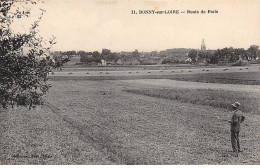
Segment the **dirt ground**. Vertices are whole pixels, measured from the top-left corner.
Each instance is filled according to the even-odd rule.
[[[133,67],[108,67],[110,66],[105,67],[101,67],[81,68],[77,69],[69,68],[64,68],[63,71],[55,71],[54,74],[50,74],[50,77],[63,76],[86,76],[90,77],[95,76],[118,76],[116,77],[125,76],[142,76],[147,75],[145,76],[160,75],[185,74],[195,74],[216,73],[220,73],[241,72],[259,72],[259,65],[249,65],[251,66],[235,67],[210,67],[187,67],[161,66],[141,67],[137,66]]]
[[[0,142],[0,159],[3,164],[260,164],[260,121],[260,114],[247,114],[241,133],[241,145],[244,152],[239,154],[239,157],[233,157],[230,141],[230,128],[228,123],[217,118],[229,119],[231,115],[221,109],[212,107],[180,102],[176,100],[170,100],[129,93],[124,90],[129,89],[164,88],[192,88],[232,90],[238,92],[259,92],[259,86],[252,86],[224,84],[215,84],[178,81],[163,79],[148,79],[146,80],[103,80],[99,81],[79,80],[52,81],[52,88],[45,98],[45,105],[33,110],[29,110],[22,108],[11,109],[7,112],[0,112],[2,128]]]

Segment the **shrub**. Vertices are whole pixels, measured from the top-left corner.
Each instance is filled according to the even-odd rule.
[[[49,47],[43,47],[42,42],[42,37],[38,33],[38,26],[42,17],[44,10],[41,9],[41,14],[35,22],[31,26],[28,33],[16,33],[10,28],[15,19],[25,18],[30,16],[30,9],[26,8],[26,4],[30,3],[34,5],[36,1],[24,0],[19,1],[11,0],[2,0],[0,3],[0,46],[1,44],[0,53],[0,104],[4,109],[11,105],[12,106],[17,105],[25,106],[30,108],[43,103],[42,97],[48,90],[50,86],[47,82],[48,78],[48,74],[51,70],[51,67],[45,59],[40,59],[40,57],[45,56],[48,51],[55,43],[55,36],[49,40]],[[29,48],[29,52],[26,55],[23,51],[24,47]]]

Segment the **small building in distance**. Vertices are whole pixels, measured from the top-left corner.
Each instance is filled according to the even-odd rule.
[[[140,63],[140,61],[136,59],[135,58],[132,62],[132,65],[139,65]]]
[[[120,59],[118,59],[116,63],[118,65],[123,65],[124,64],[122,60]]]
[[[101,61],[101,65],[104,66],[108,65],[107,64],[107,61],[103,59]]]

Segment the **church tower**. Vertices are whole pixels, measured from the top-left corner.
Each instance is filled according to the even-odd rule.
[[[204,42],[204,38],[201,45],[201,51],[206,51],[206,46]]]

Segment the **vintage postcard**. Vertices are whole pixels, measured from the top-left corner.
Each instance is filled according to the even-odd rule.
[[[211,165],[260,165],[260,159],[260,27],[260,0],[111,0],[1,0],[0,5],[0,45],[0,165],[7,165]]]

